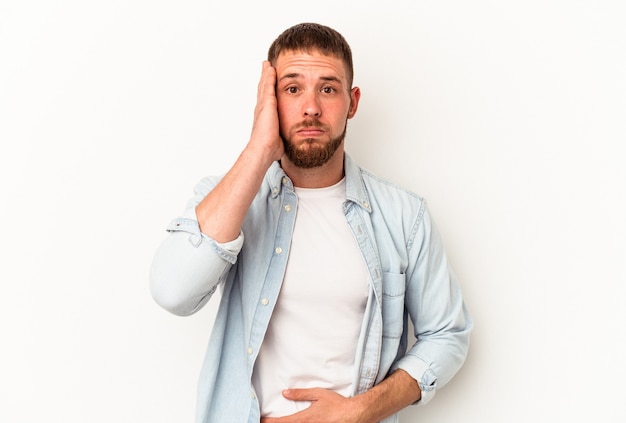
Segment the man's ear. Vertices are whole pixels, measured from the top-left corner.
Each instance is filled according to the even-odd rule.
[[[356,114],[358,108],[358,104],[361,96],[361,92],[359,87],[353,87],[350,92],[350,99],[351,97],[350,106],[347,118],[350,119]]]

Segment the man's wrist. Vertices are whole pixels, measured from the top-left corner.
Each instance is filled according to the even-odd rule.
[[[351,421],[354,421],[356,423],[375,423],[375,420],[372,420],[373,417],[372,412],[372,405],[369,398],[369,391],[364,393],[351,398],[350,397],[351,405],[350,403],[351,411]]]

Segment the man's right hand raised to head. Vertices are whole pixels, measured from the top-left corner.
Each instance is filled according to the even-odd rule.
[[[233,166],[220,182],[196,207],[196,215],[202,232],[218,242],[227,242],[235,239],[239,235],[243,221],[248,209],[260,186],[267,170],[273,162],[281,159],[284,153],[283,143],[280,135],[276,93],[276,70],[266,60],[263,64],[262,74],[258,86],[257,99],[251,136],[248,143]]]
[[[283,142],[280,136],[276,91],[277,78],[275,68],[271,66],[270,61],[264,61],[263,65],[261,78],[258,85],[257,98],[257,102],[254,113],[254,119],[250,141],[246,147],[254,150],[259,149],[258,153],[269,155],[269,161],[268,168],[273,161],[280,160],[284,152]]]

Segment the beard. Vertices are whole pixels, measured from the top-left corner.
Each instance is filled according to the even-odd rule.
[[[323,145],[317,144],[317,140],[312,138],[304,140],[300,147],[296,147],[290,138],[280,134],[283,141],[285,156],[296,166],[302,168],[312,168],[321,166],[328,162],[333,156],[344,140],[346,134],[347,124],[339,136],[330,140],[327,144]],[[314,122],[305,122],[303,126],[322,126]]]

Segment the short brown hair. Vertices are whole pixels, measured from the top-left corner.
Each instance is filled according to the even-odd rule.
[[[351,49],[344,37],[337,31],[329,27],[320,24],[312,23],[302,23],[293,26],[287,29],[274,40],[268,51],[268,61],[274,64],[279,55],[285,51],[295,51],[310,52],[318,49],[321,53],[334,56],[342,60],[346,64],[348,83],[350,89],[352,86],[354,73]]]

